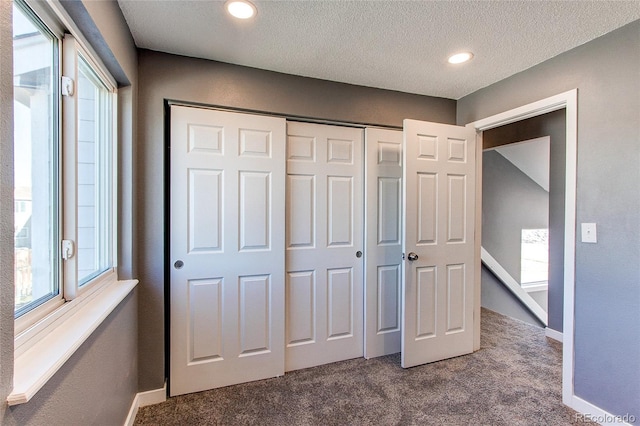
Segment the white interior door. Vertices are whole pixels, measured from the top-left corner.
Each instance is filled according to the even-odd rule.
[[[365,130],[366,158],[366,221],[365,282],[365,357],[370,358],[400,352],[401,348],[401,302],[402,250],[402,219],[403,215],[402,186],[402,131],[371,128]]]
[[[404,120],[404,190],[405,210],[404,233],[405,254],[403,283],[402,364],[405,368],[473,352],[474,324],[474,265],[478,258],[475,252],[474,236],[475,206],[475,130],[471,127],[462,127],[409,120]]]
[[[362,153],[363,129],[314,124],[289,122],[287,126],[287,161],[286,306],[286,367],[287,371],[363,356],[363,259],[355,253],[363,250]]]
[[[285,119],[178,106],[171,109],[170,234],[170,394],[175,395],[276,376],[284,374],[284,281],[285,259],[284,253],[285,185]]]

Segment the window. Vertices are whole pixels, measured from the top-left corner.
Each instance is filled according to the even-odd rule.
[[[547,283],[548,279],[548,229],[522,229],[521,238],[521,285],[524,287],[542,283]]]
[[[15,251],[14,271],[15,281],[15,313],[17,317],[50,300],[57,298],[60,294],[59,277],[58,227],[59,161],[58,101],[55,95],[57,91],[59,41],[47,27],[27,8],[14,2],[13,11],[14,88],[14,190],[15,204],[14,229]]]
[[[5,403],[12,405],[28,402],[34,395],[134,288],[138,280],[118,280],[115,266],[116,198],[116,84],[59,1],[15,0],[9,5],[13,8],[14,73],[10,76],[14,84],[15,133],[13,146],[15,183],[14,187],[15,317],[13,388]]]
[[[24,200],[20,201],[16,200],[14,203],[14,210],[15,214],[26,213],[27,205],[31,203],[31,200]]]
[[[112,160],[111,155],[111,142],[112,138],[110,114],[112,109],[110,92],[84,58],[80,57],[78,73],[78,124],[77,189],[78,227],[77,233],[78,281],[82,287],[91,279],[107,270],[111,265],[112,256],[111,239],[112,230],[111,203],[112,198],[111,181]]]
[[[22,0],[16,0],[13,7],[14,81],[14,194],[15,303],[16,333],[20,332],[58,306],[78,295],[104,274],[114,271],[115,189],[114,155],[115,84],[76,39],[59,31],[59,24],[46,15],[47,26]]]

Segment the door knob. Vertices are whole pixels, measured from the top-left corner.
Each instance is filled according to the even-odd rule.
[[[181,260],[177,260],[174,264],[174,268],[176,269],[180,269],[184,266],[184,262]]]
[[[415,253],[414,252],[410,252],[408,255],[408,259],[409,261],[413,261],[418,260],[419,256]]]
[[[356,253],[356,257],[359,258],[361,258],[363,254],[362,251],[357,251]]]

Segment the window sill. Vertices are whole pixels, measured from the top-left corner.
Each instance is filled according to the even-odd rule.
[[[15,355],[13,390],[7,398],[8,405],[12,406],[28,402],[64,364],[108,316],[137,285],[137,280],[118,281],[112,279],[90,297],[76,299],[64,305],[77,304],[76,309],[70,309],[57,321],[45,330],[44,337],[33,343],[26,351]]]
[[[521,285],[524,291],[525,290],[527,293],[543,291],[547,291],[548,289],[548,281],[541,281],[537,282],[534,282],[524,283]]]

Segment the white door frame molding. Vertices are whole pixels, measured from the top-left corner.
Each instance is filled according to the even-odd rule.
[[[535,102],[470,123],[480,132],[561,109],[566,109],[566,150],[565,201],[564,268],[563,344],[563,362],[562,387],[563,403],[580,412],[589,412],[595,414],[604,414],[603,411],[576,396],[574,390],[574,325],[575,277],[576,216],[577,154],[577,88]],[[481,198],[482,180],[477,179],[477,192]],[[479,174],[482,169],[482,155],[477,156]],[[481,204],[478,204],[478,212],[476,220],[481,220]],[[480,283],[480,271],[476,271],[477,282]],[[476,336],[478,346],[480,330],[478,326]],[[482,148],[482,143],[478,143],[477,148],[481,154]],[[478,298],[476,305],[478,316],[480,307]]]

